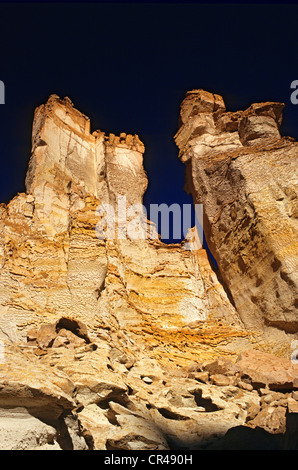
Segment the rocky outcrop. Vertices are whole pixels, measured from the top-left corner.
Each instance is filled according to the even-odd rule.
[[[148,340],[165,337],[174,342],[173,347],[179,347],[175,335],[182,327],[193,344],[198,329],[209,327],[215,332],[226,328],[226,338],[237,334],[240,338],[246,336],[237,314],[217,276],[211,268],[205,250],[189,251],[179,244],[169,245],[160,242],[158,237],[133,238],[119,215],[119,199],[129,222],[133,218],[129,211],[133,205],[140,204],[148,182],[142,164],[144,147],[137,136],[123,134],[119,137],[96,131],[91,134],[89,119],[74,108],[68,97],[62,100],[53,94],[46,104],[37,108],[33,125],[32,152],[26,179],[27,194],[18,194],[7,206],[1,206],[1,248],[2,260],[0,300],[2,307],[0,322],[3,339],[22,341],[26,339],[28,330],[43,323],[55,323],[63,317],[71,317],[86,324],[97,333],[98,328],[121,328],[132,331],[139,337],[148,333]],[[102,209],[108,204],[115,209],[115,232],[110,236],[109,232],[102,237],[100,232],[106,216]],[[152,230],[152,224],[145,219],[145,235]],[[224,322],[226,326],[220,326],[216,320]]]
[[[176,138],[182,150],[180,156],[187,163],[188,180],[195,197],[208,186],[205,217],[208,242],[221,271],[211,264],[204,248],[186,249],[186,240],[180,244],[162,244],[154,225],[145,217],[135,218],[135,210],[140,207],[148,183],[143,167],[144,146],[139,137],[123,133],[117,136],[100,131],[90,132],[90,120],[75,108],[69,99],[53,95],[35,111],[32,136],[32,152],[26,179],[26,193],[18,194],[8,205],[1,204],[0,276],[0,449],[131,450],[209,449],[240,445],[229,433],[233,428],[249,430],[252,442],[259,428],[265,433],[264,446],[297,447],[294,433],[297,408],[297,365],[290,361],[290,341],[294,338],[295,324],[293,313],[286,307],[294,295],[293,272],[285,266],[294,266],[290,240],[283,255],[267,238],[265,213],[272,204],[271,224],[276,214],[271,195],[262,205],[255,192],[249,190],[258,201],[248,214],[257,214],[253,220],[255,235],[249,241],[246,223],[241,218],[248,210],[246,186],[230,186],[230,169],[221,175],[227,194],[241,195],[234,229],[223,236],[227,202],[216,197],[212,177],[231,152],[241,152],[231,162],[238,161],[260,148],[269,161],[268,166],[283,179],[283,172],[274,166],[273,152],[280,152],[290,169],[296,142],[278,139],[281,105],[255,105],[247,112],[225,113],[222,98],[201,92],[188,95],[181,109],[182,126]],[[274,308],[284,311],[284,324],[266,307],[273,284],[281,289]],[[277,228],[285,235],[295,215],[285,214],[285,207],[294,209],[293,197],[286,196],[282,212],[284,218]],[[252,259],[258,259],[259,271],[241,269],[237,259],[246,248]],[[210,158],[211,173],[196,164],[195,147],[204,160]],[[282,341],[267,333],[272,327],[282,329]],[[268,274],[265,263],[271,255],[278,261]],[[210,213],[221,221],[220,229],[214,230],[209,218]],[[252,281],[255,285],[255,303],[248,294]],[[263,304],[259,302],[258,286],[263,285]],[[274,275],[288,285],[284,292]],[[222,263],[230,249],[231,255],[228,265]],[[292,282],[286,282],[282,276],[285,271]],[[132,227],[143,236],[135,237]],[[236,258],[236,241],[239,245],[239,254]],[[188,173],[194,167],[198,173]]]
[[[6,359],[0,375],[0,410],[1,448],[23,450],[33,449],[60,450],[159,450],[182,449],[196,450],[229,449],[297,449],[296,418],[298,409],[297,392],[298,386],[296,381],[289,383],[288,374],[293,374],[291,360],[283,360],[284,369],[270,370],[270,381],[260,380],[260,376],[264,377],[264,363],[271,364],[277,360],[276,356],[250,350],[251,360],[256,356],[261,364],[252,374],[251,364],[244,363],[241,355],[236,362],[220,357],[211,362],[195,363],[188,367],[165,368],[152,356],[139,354],[135,345],[130,346],[135,354],[130,356],[120,348],[120,335],[123,342],[125,336],[119,334],[117,338],[110,334],[110,338],[97,338],[96,347],[84,346],[73,343],[44,347],[42,355],[38,346],[24,347],[6,347]]]
[[[186,190],[193,195],[194,202],[204,204],[204,229],[208,245],[218,264],[219,269],[245,327],[261,331],[272,341],[285,340],[285,335],[276,330],[288,333],[296,333],[298,329],[297,316],[297,269],[298,265],[297,212],[297,143],[294,139],[280,136],[283,104],[271,102],[253,104],[246,111],[227,112],[222,97],[202,90],[193,90],[187,94],[181,105],[180,127],[175,139],[180,151],[179,156],[186,166]]]

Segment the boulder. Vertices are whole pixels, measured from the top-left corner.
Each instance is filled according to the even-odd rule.
[[[253,349],[240,354],[236,361],[236,365],[239,369],[239,373],[242,380],[248,382],[255,388],[268,388],[272,390],[282,390],[286,391],[293,388],[295,379],[298,379],[298,366],[290,361],[292,360],[282,357],[278,357],[272,354]]]

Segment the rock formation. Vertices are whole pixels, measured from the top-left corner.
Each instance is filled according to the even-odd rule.
[[[0,449],[147,450],[235,448],[242,444],[234,438],[248,433],[251,446],[261,441],[266,448],[296,448],[295,415],[297,411],[298,366],[291,361],[291,341],[296,340],[297,322],[295,318],[297,241],[294,173],[297,142],[279,135],[282,105],[275,103],[252,105],[246,112],[226,113],[222,97],[198,90],[187,94],[181,108],[181,126],[175,138],[180,150],[179,156],[186,164],[186,186],[196,201],[204,204],[204,227],[209,247],[218,264],[218,269],[213,266],[205,249],[187,250],[184,244],[163,244],[153,224],[146,218],[138,228],[144,232],[142,237],[135,238],[126,225],[134,221],[134,208],[141,205],[148,181],[143,167],[144,146],[137,135],[108,135],[101,131],[90,132],[90,120],[75,108],[70,100],[53,95],[35,111],[32,135],[32,150],[26,180],[26,193],[19,194],[6,205],[1,204],[0,278]],[[113,236],[102,232],[108,222],[104,208],[114,209]],[[119,209],[119,200],[126,217]]]
[[[272,341],[275,335],[277,341],[286,337],[276,331],[296,333],[298,329],[297,317],[298,297],[298,246],[297,231],[298,227],[297,196],[298,181],[297,170],[297,143],[294,139],[280,136],[279,130],[282,119],[283,104],[271,102],[253,104],[246,111],[226,112],[224,102],[220,96],[200,90],[193,90],[187,94],[181,106],[180,119],[181,125],[175,139],[180,151],[179,156],[186,166],[186,190],[192,194],[195,202],[204,204],[204,229],[208,245],[218,264],[223,279],[231,294],[238,313],[246,327],[260,330]]]

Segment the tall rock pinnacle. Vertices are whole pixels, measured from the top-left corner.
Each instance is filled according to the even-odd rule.
[[[186,190],[193,194],[194,201],[204,205],[204,229],[208,244],[217,262],[223,278],[233,297],[238,313],[248,328],[266,329],[272,327],[293,333],[298,331],[297,303],[298,295],[298,223],[297,218],[298,186],[297,165],[298,147],[293,138],[281,138],[279,131],[284,104],[271,102],[253,104],[246,111],[226,112],[222,97],[202,90],[193,90],[187,94],[181,105],[180,119],[181,125],[175,139],[180,151],[179,157],[186,165]]]
[[[35,208],[49,235],[65,231],[68,224],[68,211],[78,198],[87,195],[100,198],[100,202],[111,202],[120,194],[126,194],[128,201],[135,203],[141,203],[143,194],[147,186],[147,179],[142,166],[144,146],[137,136],[127,135],[123,133],[118,137],[113,135],[105,136],[104,132],[96,131],[90,134],[90,121],[85,115],[75,109],[69,98],[60,99],[57,95],[51,95],[46,104],[39,107],[35,111],[32,135],[32,153],[26,178],[26,190],[36,198],[36,204]]]

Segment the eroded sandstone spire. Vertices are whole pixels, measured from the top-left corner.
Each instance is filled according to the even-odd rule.
[[[275,334],[271,326],[290,333],[298,331],[297,304],[298,269],[297,174],[298,147],[294,139],[281,137],[279,132],[284,104],[271,102],[253,104],[246,111],[226,112],[222,97],[202,90],[193,90],[187,94],[181,105],[181,126],[175,138],[180,151],[179,156],[186,165],[186,190],[193,194],[194,201],[204,205],[204,228],[208,244],[218,264],[225,282],[231,293],[240,316],[248,328],[257,328]]]
[[[144,192],[147,186],[147,180],[143,167],[144,146],[137,135],[127,135],[123,132],[120,136],[106,135],[100,131],[90,132],[90,122],[88,118],[74,107],[69,98],[60,99],[57,95],[51,95],[46,104],[39,107],[35,111],[32,135],[32,153],[26,178],[26,192],[35,198],[35,210],[39,220],[43,223],[48,236],[53,236],[66,230],[69,223],[68,213],[80,204],[79,199],[88,195],[96,198],[103,202],[113,202],[118,194],[125,194],[130,203],[140,203]]]

